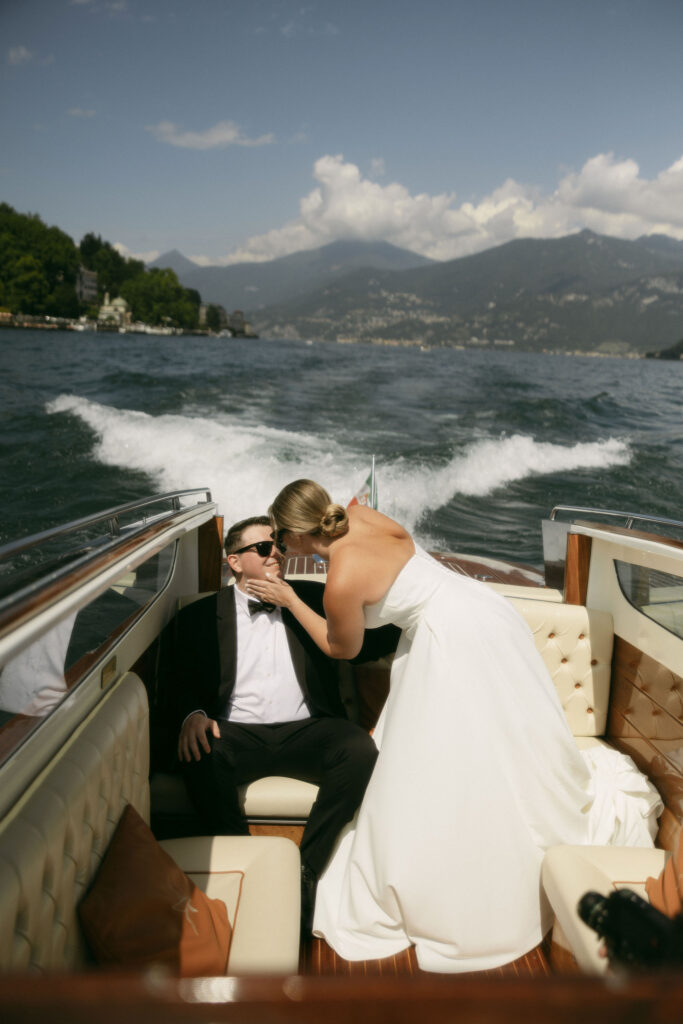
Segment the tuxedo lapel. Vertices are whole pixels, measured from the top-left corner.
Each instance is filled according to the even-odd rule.
[[[297,680],[302,689],[305,697],[309,698],[309,679],[312,668],[310,664],[310,659],[302,644],[291,627],[292,617],[283,609],[283,620],[291,657]]]
[[[237,658],[237,637],[236,614],[234,587],[230,585],[220,590],[217,595],[216,616],[216,623],[219,653],[219,665],[220,677],[218,683],[218,691],[219,707],[226,708],[235,683]]]

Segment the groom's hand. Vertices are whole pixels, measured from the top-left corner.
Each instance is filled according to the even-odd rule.
[[[220,738],[220,731],[216,721],[207,717],[203,712],[199,711],[190,715],[184,722],[180,732],[178,744],[178,756],[181,761],[191,762],[192,759],[199,761],[202,755],[201,750],[210,753],[211,748],[206,734],[210,731],[215,738]]]

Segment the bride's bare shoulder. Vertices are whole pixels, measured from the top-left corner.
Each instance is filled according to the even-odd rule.
[[[372,603],[386,590],[402,567],[414,552],[414,545],[410,536],[398,523],[376,511],[362,507],[353,507],[349,512],[349,532],[336,543],[332,553],[327,580],[327,589],[334,598],[352,595],[363,603]]]
[[[384,537],[402,540],[410,540],[410,535],[401,525],[387,515],[366,506],[354,505],[347,510],[349,521],[349,541],[355,536],[358,541],[362,540],[363,534],[367,537],[372,536],[377,539]]]

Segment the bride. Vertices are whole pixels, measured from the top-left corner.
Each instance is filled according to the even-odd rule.
[[[517,958],[538,944],[551,924],[540,884],[540,866],[546,848],[559,843],[577,844],[590,842],[594,781],[575,744],[551,680],[527,626],[509,602],[482,583],[453,574],[416,546],[408,533],[392,519],[361,505],[343,509],[314,481],[300,479],[284,487],[269,510],[277,541],[294,554],[317,554],[329,561],[324,599],[325,619],[315,614],[283,580],[253,582],[251,592],[259,598],[287,607],[325,653],[334,658],[352,659],[361,649],[364,629],[393,623],[403,630],[391,671],[390,693],[373,735],[380,753],[359,813],[342,833],[318,886],[313,930],[348,960],[384,958],[414,944],[421,969],[451,973],[493,968]]]

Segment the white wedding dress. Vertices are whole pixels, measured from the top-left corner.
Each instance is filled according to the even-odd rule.
[[[317,889],[314,931],[348,960],[383,958],[414,944],[421,969],[455,973],[492,968],[515,959],[539,943],[552,922],[540,887],[540,865],[546,848],[559,843],[581,844],[592,841],[595,774],[577,749],[553,685],[526,623],[506,600],[481,583],[458,576],[418,549],[379,603],[364,609],[368,628],[395,623],[403,630],[392,667],[390,692],[374,733],[380,755],[356,819],[343,831]],[[643,798],[650,806],[659,798],[649,790]]]

